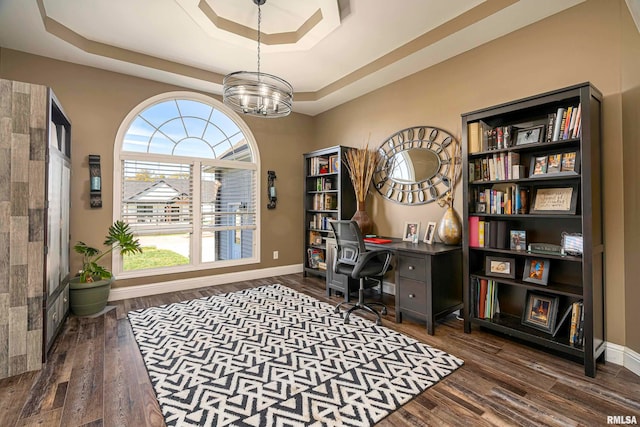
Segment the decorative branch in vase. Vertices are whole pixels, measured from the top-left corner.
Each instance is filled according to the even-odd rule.
[[[455,245],[459,244],[461,240],[462,227],[460,218],[454,208],[455,187],[460,177],[462,164],[461,159],[461,147],[458,141],[453,137],[452,146],[451,165],[448,171],[448,175],[449,187],[446,193],[438,202],[439,206],[447,208],[442,218],[438,227],[438,235],[441,241],[446,244]]]
[[[361,231],[364,235],[372,233],[373,227],[373,222],[368,215],[366,211],[366,199],[377,162],[376,151],[369,149],[368,144],[365,147],[348,149],[345,154],[345,164],[354,188],[357,205],[357,209],[352,219],[357,222]]]

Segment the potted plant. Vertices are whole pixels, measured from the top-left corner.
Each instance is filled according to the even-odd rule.
[[[119,220],[110,225],[104,244],[108,249],[101,251],[79,240],[73,250],[83,256],[82,267],[78,275],[70,280],[70,306],[73,313],[79,316],[84,316],[97,313],[103,310],[106,305],[113,277],[110,271],[97,263],[101,258],[117,249],[124,255],[142,252],[139,241],[135,239],[133,233],[125,222]]]

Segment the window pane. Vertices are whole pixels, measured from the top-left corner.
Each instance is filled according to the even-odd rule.
[[[212,232],[208,231],[202,233],[201,248],[202,246],[202,258],[201,263],[225,260],[235,260],[253,257],[254,245],[254,237],[255,231],[252,229],[230,229]]]
[[[255,171],[216,167],[206,165],[202,167],[201,180],[201,206],[203,231],[202,236],[202,262],[248,258],[252,257],[254,252],[254,232],[256,228]]]
[[[188,164],[127,160],[123,161],[122,219],[131,225],[135,232],[144,233],[148,230],[156,230],[160,227],[167,229],[184,229],[191,230],[192,220],[192,186],[191,165]]]
[[[143,252],[130,255],[123,256],[124,267],[124,271],[131,271],[185,265],[190,264],[190,233],[176,233],[174,234],[156,234],[137,236],[140,242]]]

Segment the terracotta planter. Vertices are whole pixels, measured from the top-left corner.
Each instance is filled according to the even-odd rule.
[[[80,283],[79,278],[75,277],[70,280],[69,290],[70,294],[70,307],[72,312],[78,316],[85,316],[94,314],[103,310],[106,306],[109,295],[111,284],[114,278],[98,280],[88,283]]]

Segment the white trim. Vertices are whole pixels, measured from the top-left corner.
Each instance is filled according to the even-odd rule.
[[[204,287],[264,278],[274,276],[300,273],[304,270],[301,263],[292,265],[250,270],[239,272],[207,276],[188,279],[183,279],[157,283],[119,288],[112,288],[109,295],[109,301],[149,296],[164,293],[194,289]]]
[[[625,348],[624,358],[624,362],[623,366],[625,367],[640,377],[640,354],[628,348]]]
[[[605,361],[622,366],[639,376],[640,376],[640,354],[629,348],[618,344],[606,342]]]
[[[605,358],[606,362],[608,362],[623,366],[624,366],[624,357],[625,347],[620,345],[609,342],[606,342],[605,353]]]

